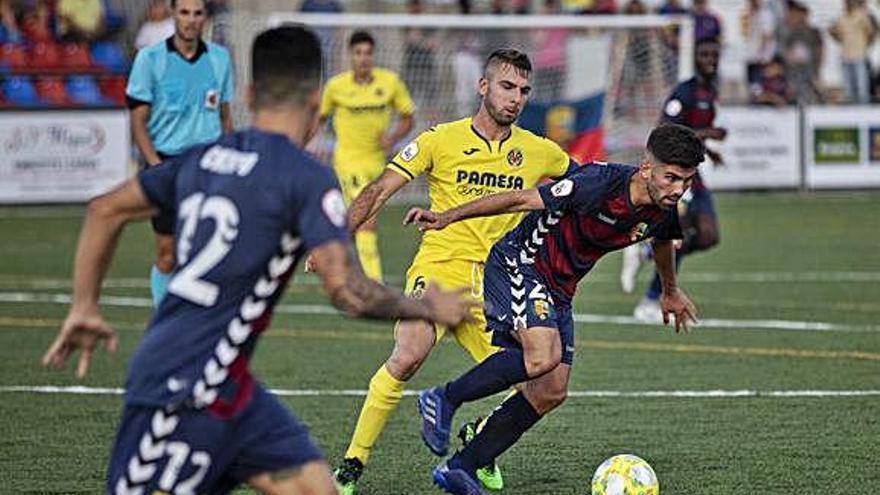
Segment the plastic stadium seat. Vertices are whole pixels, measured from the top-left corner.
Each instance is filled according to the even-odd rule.
[[[24,46],[17,44],[8,43],[0,46],[0,67],[6,71],[13,70],[11,71],[20,70],[26,68],[28,64],[28,58]]]
[[[79,70],[90,69],[94,67],[91,60],[87,47],[80,44],[70,43],[62,45],[61,52],[61,64],[63,68],[74,71]]]
[[[69,78],[66,88],[71,101],[77,104],[86,105],[105,105],[109,102],[102,96],[93,76],[74,76]]]
[[[7,79],[3,84],[3,90],[7,102],[13,106],[29,106],[42,105],[42,102],[38,95],[34,86],[29,77],[19,76],[15,76]]]
[[[34,69],[41,70],[50,70],[59,68],[61,64],[61,57],[57,45],[51,42],[41,41],[33,44],[30,51],[30,64]]]
[[[92,62],[110,72],[119,74],[128,72],[128,64],[124,54],[119,45],[113,42],[96,42],[92,48],[91,53]]]
[[[126,88],[127,82],[125,76],[109,76],[100,78],[98,82],[101,91],[105,98],[111,101],[115,104],[123,106],[126,104]]]
[[[66,105],[70,103],[70,98],[69,98],[64,84],[60,77],[45,77],[37,80],[35,85],[38,95],[46,102],[51,105]]]

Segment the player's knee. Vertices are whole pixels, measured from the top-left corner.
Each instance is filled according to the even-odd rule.
[[[568,395],[567,387],[565,383],[560,384],[555,382],[551,382],[546,384],[539,389],[530,394],[529,399],[533,407],[540,415],[544,415],[563,404]]]
[[[400,381],[405,381],[412,377],[419,368],[426,358],[427,354],[423,352],[418,352],[411,348],[407,349],[396,350],[389,359],[386,364],[390,374]]]
[[[175,258],[172,251],[171,253],[163,253],[161,252],[157,253],[156,266],[159,271],[163,273],[170,273],[174,269],[175,263]]]
[[[530,378],[535,378],[543,375],[554,369],[561,361],[561,353],[557,348],[546,352],[526,354],[525,359],[525,363],[527,374]]]

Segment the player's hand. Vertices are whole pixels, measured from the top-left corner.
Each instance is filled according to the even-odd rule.
[[[409,210],[405,216],[403,224],[407,225],[415,223],[420,223],[419,229],[422,233],[428,230],[441,230],[447,226],[450,222],[448,216],[441,213],[437,213],[423,208],[415,207]]]
[[[706,148],[705,152],[708,157],[713,161],[714,166],[724,166],[725,164],[722,156],[719,152]]]
[[[72,354],[79,348],[80,353],[77,363],[76,374],[78,378],[83,378],[87,373],[93,352],[98,343],[103,341],[107,350],[115,353],[118,342],[117,335],[97,312],[80,312],[72,309],[63,324],[58,335],[45,354],[42,359],[43,366],[50,366],[58,368],[64,365]]]
[[[727,129],[719,127],[715,127],[702,131],[705,138],[714,140],[723,141],[726,137],[728,132]]]
[[[422,299],[429,307],[431,314],[430,319],[435,322],[444,325],[453,326],[463,322],[474,323],[477,321],[473,314],[473,310],[478,307],[478,303],[470,297],[464,295],[470,290],[465,288],[452,291],[445,291],[440,289],[434,282],[428,284]]]
[[[677,288],[671,291],[665,291],[661,294],[660,301],[664,324],[669,324],[670,314],[674,317],[676,334],[682,332],[688,333],[688,320],[692,323],[697,323],[697,311],[695,306],[681,289]]]
[[[390,156],[394,143],[394,142],[391,136],[386,134],[380,138],[380,144],[385,153],[386,156]]]

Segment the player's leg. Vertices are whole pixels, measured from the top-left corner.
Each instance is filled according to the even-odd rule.
[[[246,484],[261,493],[268,495],[333,495],[338,493],[332,474],[326,461],[321,460],[309,462],[299,467],[286,469],[271,473],[264,473],[251,477]]]
[[[174,240],[173,234],[174,218],[170,215],[161,214],[152,220],[155,236],[156,260],[154,265],[151,270],[150,283],[151,291],[154,307],[158,307],[165,294],[167,285],[175,265]]]
[[[403,396],[406,381],[417,371],[446,329],[437,327],[429,322],[417,320],[407,320],[396,323],[394,335],[395,341],[393,350],[388,360],[379,367],[369,382],[368,392],[361,409],[355,429],[342,463],[336,470],[336,477],[342,488],[343,495],[354,493],[355,486],[368,460],[372,449],[390,417],[394,412]],[[406,293],[416,297],[426,288],[429,279],[428,274],[435,273],[440,269],[436,265],[412,266],[407,275]]]

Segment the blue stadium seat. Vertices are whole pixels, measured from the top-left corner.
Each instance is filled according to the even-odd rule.
[[[101,94],[95,79],[91,76],[82,76],[72,76],[68,81],[66,87],[67,93],[73,103],[83,105],[107,105],[109,103]]]
[[[3,85],[3,91],[7,102],[13,106],[39,106],[43,104],[37,93],[36,89],[29,77],[19,76],[15,76],[6,79]]]
[[[91,50],[91,55],[93,63],[105,69],[109,72],[117,74],[127,73],[128,69],[128,63],[122,50],[116,42],[104,41],[95,43]]]

